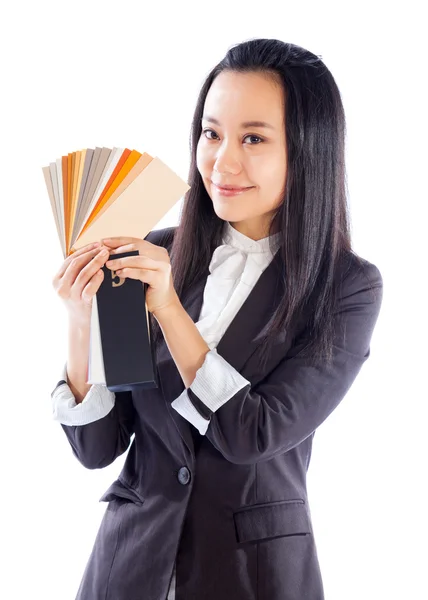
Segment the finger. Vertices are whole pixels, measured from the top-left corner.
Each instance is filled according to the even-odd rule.
[[[92,277],[85,287],[83,288],[81,296],[83,301],[88,304],[90,304],[94,296],[98,291],[104,278],[104,272],[100,268]]]
[[[106,267],[112,270],[116,271],[123,268],[132,268],[141,269],[141,268],[157,270],[162,268],[162,262],[151,258],[146,256],[132,256],[109,260],[106,263]]]
[[[125,237],[117,237],[113,238],[105,238],[102,240],[103,244],[113,249],[118,253],[124,251],[133,250],[142,248],[145,251],[150,251],[150,249],[159,249],[159,246],[157,246],[148,241],[141,238]]]
[[[123,252],[126,252],[138,250],[138,249],[134,243],[131,243],[126,245],[117,247],[118,248],[111,248],[110,253],[113,254],[119,254]]]
[[[100,249],[101,245],[101,243],[99,242],[95,242],[87,245],[72,253],[68,256],[66,258],[61,267],[60,272],[62,268],[65,271],[66,266],[75,258],[93,250]]]
[[[65,293],[70,290],[72,286],[76,285],[77,292],[80,296],[82,290],[88,282],[91,277],[104,265],[106,260],[108,259],[109,253],[107,249],[102,249],[88,259],[88,257],[84,255],[76,258],[70,263],[59,284]]]
[[[116,248],[120,246],[128,244],[141,242],[142,240],[138,238],[119,236],[120,237],[104,238],[102,239],[102,243],[112,248]]]
[[[111,253],[113,255],[137,250],[140,255],[145,255],[151,257],[159,256],[159,252],[165,252],[164,248],[152,244],[144,240],[139,240],[138,244],[134,242],[126,245],[111,249]]]
[[[136,280],[153,285],[157,279],[158,275],[154,270],[143,269],[131,268],[125,268],[114,272],[116,275],[122,278],[127,278]]]
[[[62,278],[67,269],[73,260],[81,258],[83,259],[83,262],[88,261],[100,251],[101,247],[100,243],[98,242],[93,244],[86,246],[80,249],[65,259],[60,268],[56,274],[54,280]]]
[[[77,294],[81,294],[84,288],[97,271],[104,266],[109,257],[109,250],[105,248],[97,255],[85,266],[80,270],[76,277],[73,285]]]
[[[102,242],[99,241],[88,244],[77,250],[71,249],[69,254],[68,257],[78,255],[96,246],[101,246],[101,243]]]

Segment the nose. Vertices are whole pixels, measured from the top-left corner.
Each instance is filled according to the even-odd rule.
[[[222,173],[239,174],[242,169],[238,154],[237,154],[236,150],[232,148],[230,144],[223,143],[219,148],[216,154],[213,170]]]

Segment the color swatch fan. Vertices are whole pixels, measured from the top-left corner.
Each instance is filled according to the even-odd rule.
[[[55,160],[42,169],[64,258],[80,248],[106,238],[122,236],[144,239],[164,216],[191,187],[158,158],[130,149],[97,147],[70,153]],[[153,350],[150,345],[151,329],[145,302],[146,285],[137,280],[118,278],[114,271],[103,267],[104,279],[94,299],[92,308],[90,354],[87,383],[104,383],[112,391],[125,391],[140,387],[152,387],[157,385],[155,373]],[[110,259],[136,254],[132,252],[119,255],[110,255]]]
[[[158,158],[133,150],[118,148],[113,149],[96,147],[70,153],[42,168],[64,257],[68,256],[71,252],[91,243],[108,237],[125,236],[144,238],[190,187]]]

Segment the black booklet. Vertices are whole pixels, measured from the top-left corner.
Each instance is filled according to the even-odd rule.
[[[113,392],[126,391],[138,388],[149,388],[158,387],[154,350],[151,343],[152,329],[146,305],[146,290],[149,285],[137,280],[126,278],[121,278],[112,270],[104,266],[104,279],[96,295],[98,313],[99,327],[106,384],[108,389]],[[138,250],[117,254],[110,254],[110,260],[139,254]]]

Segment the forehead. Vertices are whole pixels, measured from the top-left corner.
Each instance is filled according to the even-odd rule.
[[[241,73],[224,71],[217,76],[209,89],[204,106],[204,115],[209,115],[223,123],[239,120],[239,122],[249,120],[264,120],[278,126],[284,119],[284,95],[282,87],[271,75],[253,72],[249,73]]]

